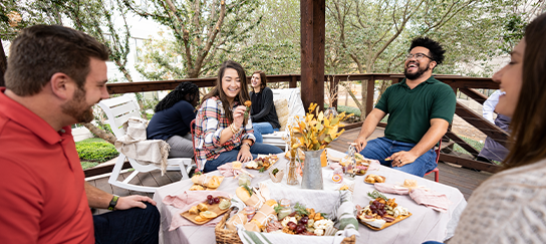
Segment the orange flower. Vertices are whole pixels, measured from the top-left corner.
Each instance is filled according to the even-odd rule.
[[[246,107],[250,107],[252,103],[250,102],[252,101],[248,100],[244,102],[244,104]]]

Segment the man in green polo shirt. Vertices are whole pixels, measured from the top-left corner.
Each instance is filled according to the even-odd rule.
[[[413,40],[406,59],[404,74],[406,78],[399,83],[391,86],[386,90],[374,109],[366,118],[358,137],[355,141],[357,150],[365,157],[378,160],[383,164],[414,175],[422,176],[436,167],[435,159],[436,155],[433,148],[447,131],[449,125],[452,121],[455,112],[456,100],[455,94],[450,86],[439,81],[432,77],[432,70],[443,61],[445,51],[439,43],[425,37]],[[367,142],[367,138],[371,135],[379,122],[386,114],[389,114],[388,122],[385,132],[385,137],[378,138]]]

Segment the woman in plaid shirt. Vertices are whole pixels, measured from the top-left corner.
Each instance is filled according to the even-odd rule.
[[[255,142],[251,118],[244,120],[244,114],[247,108],[242,104],[246,101],[250,100],[248,93],[246,76],[243,68],[239,63],[232,61],[225,61],[222,65],[219,71],[216,87],[203,98],[202,105],[197,114],[195,130],[195,136],[197,159],[200,169],[206,172],[215,171],[217,167],[226,163],[236,161],[247,162],[257,157],[257,154],[277,154],[283,152],[280,148]]]

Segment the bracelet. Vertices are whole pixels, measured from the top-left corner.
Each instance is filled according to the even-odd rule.
[[[232,130],[233,133],[236,134],[240,131],[240,128],[236,129],[235,128],[234,124],[232,123],[230,126]]]
[[[119,199],[119,196],[116,195],[115,194],[109,204],[108,208],[106,209],[110,210],[114,210],[115,206],[116,206]]]

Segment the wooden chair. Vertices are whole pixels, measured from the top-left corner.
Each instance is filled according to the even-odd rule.
[[[140,110],[136,99],[133,94],[126,94],[122,96],[109,99],[103,100],[98,104],[103,110],[108,118],[107,122],[110,126],[114,134],[118,138],[120,138],[126,134],[122,126],[130,117],[140,117]],[[160,167],[154,164],[144,165],[139,163],[121,153],[120,154],[108,181],[111,185],[130,190],[144,192],[154,192],[158,187],[141,186],[129,183],[137,174],[156,170],[160,170]],[[182,176],[182,180],[189,179],[188,173],[186,168],[191,168],[192,158],[169,158],[167,164],[167,170],[180,170]],[[129,161],[134,170],[128,177],[121,181],[118,179],[126,159]]]
[[[437,155],[436,160],[435,159],[436,164],[438,164],[441,150],[442,140],[443,139],[440,139],[438,147],[435,151]],[[429,174],[434,172],[435,174],[435,182],[439,182],[439,169],[436,167],[435,169],[431,171],[426,173],[425,176]]]

